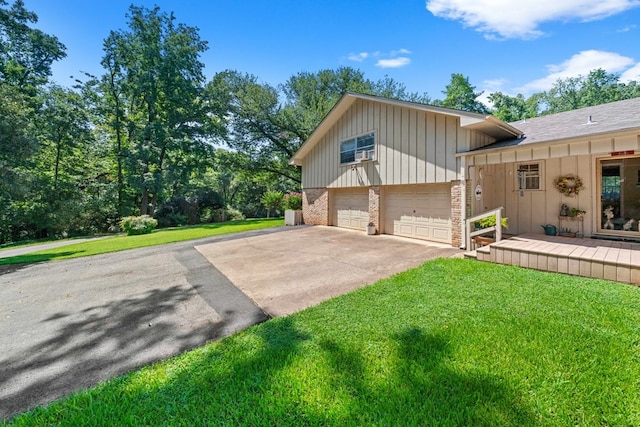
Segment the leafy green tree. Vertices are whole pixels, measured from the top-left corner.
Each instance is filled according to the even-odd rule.
[[[85,204],[90,197],[85,191],[90,180],[104,171],[96,171],[92,162],[90,152],[93,141],[92,125],[83,99],[79,93],[54,85],[42,93],[42,104],[37,119],[37,135],[40,142],[38,151],[34,158],[32,172],[37,178],[37,188],[32,189],[32,201],[43,210],[37,223],[42,233],[49,235],[84,230],[92,225],[99,229],[105,224],[94,224]]]
[[[29,224],[36,215],[31,207],[30,195],[38,179],[33,170],[33,157],[38,151],[37,125],[35,121],[40,104],[38,92],[51,74],[51,63],[65,56],[65,47],[54,37],[32,27],[37,21],[37,16],[25,8],[23,0],[16,0],[9,8],[6,0],[0,0],[0,206],[0,243],[28,237],[33,229]]]
[[[546,107],[541,114],[550,114],[577,109],[582,106],[581,99],[580,90],[582,83],[582,77],[571,77],[564,79],[559,79],[549,91],[545,92],[543,99]]]
[[[8,3],[4,0],[0,0],[0,80],[24,89],[29,89],[32,95],[35,88],[45,83],[51,74],[51,64],[56,61],[65,57],[65,46],[56,38],[30,26],[38,21],[36,14],[25,9],[23,0],[17,0],[7,9]]]
[[[490,94],[488,98],[493,105],[490,112],[496,117],[506,122],[514,122],[520,120],[537,116],[537,111],[532,111],[523,95],[519,94],[514,97],[499,92],[495,92]]]
[[[636,81],[621,83],[617,74],[609,73],[602,69],[591,70],[586,76],[573,77],[557,80],[549,91],[545,92],[540,95],[541,104],[544,108],[541,114],[552,114],[616,101],[640,96],[640,91]]]
[[[174,16],[165,14],[157,7],[151,10],[141,7],[131,6],[128,15],[128,30],[113,31],[105,41],[103,63],[108,72],[99,81],[109,115],[107,123],[114,137],[116,155],[124,159],[118,163],[118,180],[127,178],[127,185],[137,188],[141,215],[151,212],[158,202],[171,196],[173,188],[177,190],[199,163],[197,159],[211,155],[211,151],[206,134],[216,127],[217,120],[205,100],[203,66],[198,57],[207,49],[206,42],[201,40],[196,28],[176,23]]]
[[[282,177],[295,183],[300,183],[300,171],[287,163],[300,145],[301,138],[307,130],[295,127],[292,123],[294,119],[284,113],[279,101],[278,90],[268,85],[259,83],[257,77],[232,71],[226,71],[217,74],[208,85],[208,97],[216,99],[225,99],[228,113],[226,117],[227,131],[221,141],[228,146],[244,154],[249,162],[246,167],[259,173],[268,173],[275,179]]]
[[[276,216],[279,211],[281,211],[284,203],[284,194],[279,191],[268,191],[262,196],[261,201],[267,210],[267,218],[269,218],[272,211]]]
[[[475,86],[470,85],[468,78],[459,73],[453,73],[451,76],[451,80],[443,93],[445,95],[445,99],[438,102],[438,105],[448,108],[484,114],[488,114],[488,108],[481,102],[477,98],[484,92],[475,92]]]
[[[624,98],[619,83],[619,76],[612,73],[608,73],[603,69],[599,68],[591,71],[583,80],[580,90],[580,106],[592,106],[617,101]]]

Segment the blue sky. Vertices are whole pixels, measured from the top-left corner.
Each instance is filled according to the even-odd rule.
[[[139,0],[132,3],[150,8],[157,4],[164,12],[174,12],[178,22],[199,28],[201,38],[209,42],[209,49],[202,58],[208,78],[227,68],[255,74],[262,82],[277,85],[298,72],[350,66],[362,70],[369,79],[378,79],[387,75],[405,84],[408,90],[427,94],[440,99],[452,73],[463,73],[477,89],[488,93],[499,90],[510,95],[531,93],[548,89],[556,79],[587,74],[591,69],[602,68],[620,75],[623,81],[640,80],[640,0],[518,0],[405,0],[401,1],[361,0],[211,0],[153,1]],[[25,6],[39,16],[38,28],[59,38],[67,47],[67,57],[53,66],[54,78],[59,84],[72,85],[71,75],[78,75],[79,70],[101,75],[102,42],[111,30],[126,29],[126,13],[132,1],[116,0],[25,0]]]

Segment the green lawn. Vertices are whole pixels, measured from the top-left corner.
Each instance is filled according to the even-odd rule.
[[[133,236],[119,236],[68,245],[56,248],[44,250],[14,257],[0,258],[0,265],[27,263],[73,258],[100,254],[125,250],[202,238],[219,235],[273,227],[283,226],[284,222],[282,218],[262,219],[226,222],[157,230],[150,234]]]
[[[640,425],[640,287],[460,259],[437,260],[288,317],[271,320],[236,335],[113,380],[42,409],[17,416],[11,425],[210,425],[285,426],[316,425],[342,426],[349,425],[418,425],[511,426]]]

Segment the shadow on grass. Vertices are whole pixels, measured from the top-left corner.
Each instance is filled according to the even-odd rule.
[[[397,347],[392,359],[397,362],[380,386],[371,386],[381,381],[367,381],[367,369],[365,360],[359,352],[332,341],[326,341],[321,344],[326,358],[333,369],[329,379],[330,389],[347,391],[342,399],[347,401],[346,419],[334,419],[329,423],[337,425],[344,423],[396,425],[536,425],[529,409],[521,402],[518,393],[498,377],[481,373],[459,372],[450,367],[450,338],[445,334],[426,334],[418,328],[409,328],[394,337]]]
[[[106,390],[100,390],[74,400],[71,405],[58,407],[42,414],[55,414],[56,422],[73,422],[80,412],[109,414],[112,419],[102,419],[105,423],[128,420],[128,424],[164,422],[191,425],[328,425],[332,426],[353,425],[535,425],[535,418],[521,401],[518,393],[499,377],[475,372],[460,372],[451,367],[450,338],[445,334],[425,334],[421,329],[409,328],[392,338],[389,357],[390,368],[379,372],[371,372],[366,358],[360,350],[330,339],[316,338],[300,331],[291,317],[272,320],[254,329],[251,335],[221,342],[219,346],[201,349],[197,356],[181,362],[170,369],[172,378],[160,385],[149,384],[147,375],[122,379],[112,385],[106,393],[119,398],[112,404],[96,408]],[[297,367],[296,360],[303,351],[302,344],[314,340],[320,352],[310,363],[322,366],[326,375],[320,379],[309,379],[306,365]]]
[[[72,251],[58,252],[34,254],[26,254],[3,258],[0,258],[0,266],[11,265],[25,265],[54,260],[61,257],[66,257],[78,254],[84,252],[84,250],[79,251]],[[0,274],[5,274],[8,272],[18,271],[16,270],[0,268]]]

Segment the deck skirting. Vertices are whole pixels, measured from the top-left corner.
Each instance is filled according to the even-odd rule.
[[[478,260],[540,270],[615,281],[640,285],[640,243],[551,236],[536,234],[525,234],[501,241],[476,250]]]

